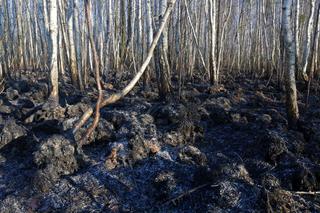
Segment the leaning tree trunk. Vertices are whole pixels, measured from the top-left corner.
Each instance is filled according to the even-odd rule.
[[[132,90],[139,80],[145,71],[151,60],[155,49],[157,45],[161,35],[166,25],[172,10],[176,1],[177,0],[168,0],[168,3],[167,8],[162,18],[161,23],[159,27],[159,29],[155,36],[149,49],[148,52],[147,56],[143,63],[138,72],[135,76],[129,83],[126,87],[117,93],[113,94],[101,102],[100,107],[101,108],[116,102],[125,96]],[[74,128],[73,133],[75,133],[86,123],[93,113],[93,108],[89,108],[83,115]],[[88,130],[86,133],[85,138],[89,138],[91,134],[92,134],[96,127],[96,126],[92,125]]]
[[[291,23],[292,19],[291,14],[292,0],[283,0],[283,6],[282,23],[283,33],[285,45],[285,51],[286,69],[287,69],[285,73],[286,77],[286,95],[288,122],[290,127],[295,128],[297,124],[299,117],[299,112],[297,102],[297,94],[295,76],[295,65],[296,59],[295,46],[293,32],[291,28]]]
[[[58,104],[59,95],[58,82],[58,9],[57,0],[49,0],[50,16],[49,26],[51,45],[52,48],[50,60],[50,76],[51,90],[49,99],[55,104]]]

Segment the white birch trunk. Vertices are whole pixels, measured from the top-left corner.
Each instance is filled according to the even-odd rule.
[[[300,0],[296,0],[296,8],[297,12],[296,17],[296,24],[295,37],[296,51],[297,57],[296,61],[297,59],[297,64],[299,64],[300,56],[300,42],[299,38],[300,32],[300,26],[301,8],[300,6],[301,4]]]
[[[217,48],[218,40],[218,25],[219,27],[218,20],[218,15],[219,11],[218,7],[217,0],[211,0],[209,1],[210,5],[210,13],[211,41],[211,51],[210,49],[211,57],[211,76],[210,76],[212,84],[218,84],[219,80],[218,65],[217,55],[217,51],[218,47]]]
[[[70,3],[69,10],[69,16],[67,21],[68,25],[69,44],[69,49],[70,55],[69,60],[71,76],[72,84],[77,88],[79,88],[78,75],[77,59],[76,54],[76,50],[74,34],[74,26],[73,22],[74,12],[74,2],[71,1]]]
[[[307,30],[307,39],[306,44],[304,50],[303,58],[303,62],[302,75],[305,81],[306,80],[307,82],[308,78],[307,72],[308,70],[310,61],[308,59],[310,54],[314,54],[309,50],[311,50],[313,43],[314,27],[315,14],[317,9],[316,6],[316,0],[311,0],[311,12],[308,23]]]
[[[57,0],[49,0],[50,16],[49,26],[50,28],[50,37],[52,49],[50,60],[50,78],[51,88],[50,99],[56,104],[58,104],[58,100],[59,96],[58,95],[59,91],[58,86],[58,9]]]
[[[283,0],[283,6],[282,23],[284,40],[285,44],[286,60],[286,69],[285,73],[286,77],[286,85],[287,101],[286,99],[287,108],[288,122],[291,127],[296,127],[299,117],[299,112],[297,102],[297,96],[295,76],[295,66],[296,60],[295,62],[296,57],[294,39],[293,32],[291,28],[291,24],[292,18],[291,16],[292,0]]]

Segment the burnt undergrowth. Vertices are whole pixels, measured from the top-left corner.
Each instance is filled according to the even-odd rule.
[[[119,102],[101,110],[101,117],[98,127],[90,139],[94,142],[82,148],[86,159],[80,159],[76,143],[86,131],[86,125],[75,135],[71,134],[74,124],[91,104],[95,104],[94,90],[83,94],[64,84],[61,85],[60,106],[54,109],[48,109],[42,106],[48,95],[48,85],[43,81],[21,75],[19,79],[8,81],[5,90],[0,97],[0,212],[92,212],[189,212],[193,211],[206,212],[318,212],[320,203],[318,195],[302,193],[320,191],[320,112],[318,108],[320,99],[315,88],[311,88],[308,107],[305,103],[306,91],[305,85],[299,85],[299,106],[301,110],[301,120],[297,130],[289,130],[287,124],[283,91],[276,83],[267,79],[255,80],[245,78],[227,79],[218,89],[196,82],[185,85],[180,98],[173,98],[167,101],[159,101],[155,90],[144,91],[141,86],[136,88],[129,95]],[[114,82],[115,87],[109,90],[115,91],[118,85]]]

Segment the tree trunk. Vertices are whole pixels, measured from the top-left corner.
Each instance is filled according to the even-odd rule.
[[[120,50],[120,55],[121,61],[122,63],[125,58],[126,50],[126,21],[125,4],[125,0],[121,0],[120,3],[120,27],[121,33]]]
[[[313,33],[313,37],[311,43],[312,44],[310,49],[310,53],[307,59],[307,64],[306,68],[308,76],[309,81],[311,81],[311,78],[313,78],[313,67],[312,69],[313,62],[313,58],[316,56],[315,51],[317,42],[316,40],[318,37],[319,32],[318,27],[320,15],[320,4],[319,2],[317,9],[316,8],[316,12],[315,21],[314,19],[315,24]]]
[[[69,61],[71,76],[72,83],[76,88],[80,89],[79,85],[78,74],[77,60],[76,51],[75,41],[74,34],[74,28],[73,19],[75,9],[74,4],[74,0],[69,2],[69,9],[68,26],[69,44],[69,50],[70,54]]]
[[[134,39],[134,35],[135,27],[134,29],[135,23],[135,6],[136,8],[135,0],[129,0],[128,3],[128,12],[127,29],[128,29],[127,38],[126,48],[127,48],[126,52],[129,52],[129,48],[133,49],[132,50],[133,56],[134,54],[134,48],[133,43]]]
[[[211,47],[210,54],[211,52],[210,59],[211,63],[210,70],[211,68],[210,75],[210,79],[212,84],[217,85],[219,82],[218,63],[218,30],[219,26],[218,19],[219,12],[218,3],[219,0],[211,0],[209,1],[210,5],[210,18],[211,38]]]
[[[314,25],[316,14],[317,9],[316,4],[316,0],[311,0],[311,13],[309,17],[309,20],[307,28],[307,40],[306,45],[304,50],[303,61],[302,75],[305,81],[308,81],[308,76],[307,72],[309,71],[311,65],[310,56],[310,55],[314,53],[310,51],[313,47],[314,43],[314,33],[316,30],[315,23]]]
[[[283,0],[283,8],[282,21],[283,33],[285,45],[286,72],[285,71],[286,79],[286,103],[287,107],[288,123],[291,128],[296,128],[299,117],[299,112],[297,102],[297,94],[295,76],[295,62],[296,56],[294,40],[293,32],[291,28],[291,24],[292,18],[291,16],[292,0]]]
[[[92,50],[93,56],[93,65],[95,72],[95,78],[97,86],[98,92],[98,99],[96,104],[95,115],[95,116],[94,120],[92,124],[89,128],[87,133],[81,141],[80,144],[81,144],[85,143],[92,133],[97,126],[100,118],[100,109],[103,96],[101,83],[100,78],[100,72],[99,68],[100,68],[99,64],[98,57],[94,40],[92,24],[91,7],[91,1],[89,0],[85,0],[85,8],[86,22],[88,30],[90,45]]]
[[[139,67],[143,59],[143,39],[142,22],[142,9],[143,5],[142,4],[142,0],[138,0],[137,9],[137,20],[138,22],[137,27],[138,31],[137,33],[137,37],[136,42],[137,40],[138,57],[138,61]]]
[[[52,48],[50,60],[50,77],[51,91],[49,99],[54,104],[58,104],[59,100],[59,96],[58,77],[58,7],[57,0],[49,0],[50,15],[50,19],[49,24],[50,30],[49,35],[50,33],[51,46]]]
[[[52,57],[48,55],[51,53],[49,53],[50,51],[48,47],[48,43],[50,43],[50,41],[48,41],[50,36],[50,32],[49,19],[48,12],[47,1],[49,0],[43,0],[43,8],[44,26],[44,43],[45,57],[44,55],[45,60],[44,65],[45,67],[50,66],[50,61],[49,57]]]
[[[295,36],[296,52],[296,63],[299,64],[300,56],[300,42],[299,38],[300,32],[300,20],[301,14],[300,10],[301,10],[300,4],[301,4],[300,0],[296,0],[296,12],[297,10],[296,17]]]
[[[171,91],[170,67],[168,60],[168,32],[167,34],[168,27],[166,26],[163,31],[160,41],[157,48],[155,56],[156,66],[156,71],[157,79],[159,94],[160,99],[167,99]],[[159,11],[159,18],[160,18],[162,18],[167,4],[167,0],[160,0],[159,3],[158,7]],[[161,19],[158,21],[160,22],[162,20]]]
[[[146,0],[146,19],[147,37],[147,48],[149,49],[151,45],[153,40],[153,36],[152,13],[151,4],[151,0]],[[152,66],[149,66],[145,72],[143,76],[143,85],[145,89],[148,89],[149,81],[150,77],[150,73]],[[152,62],[151,63],[152,65]]]

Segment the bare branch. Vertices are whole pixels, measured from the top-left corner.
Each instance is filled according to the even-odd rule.
[[[148,66],[153,56],[153,53],[157,45],[161,35],[165,27],[171,13],[172,12],[175,1],[176,0],[172,0],[168,2],[168,5],[162,20],[158,31],[154,38],[149,50],[147,56],[135,77],[130,81],[130,82],[124,89],[117,93],[113,94],[107,98],[102,100],[101,104],[97,105],[96,109],[101,108],[114,103],[116,102],[125,96],[132,90],[143,74]],[[76,133],[88,120],[92,114],[94,109],[90,108],[84,114],[75,126],[73,132]],[[90,128],[90,132],[87,132],[85,139],[89,137],[91,133],[95,130],[96,125],[94,125],[96,121],[96,118],[93,124]]]

